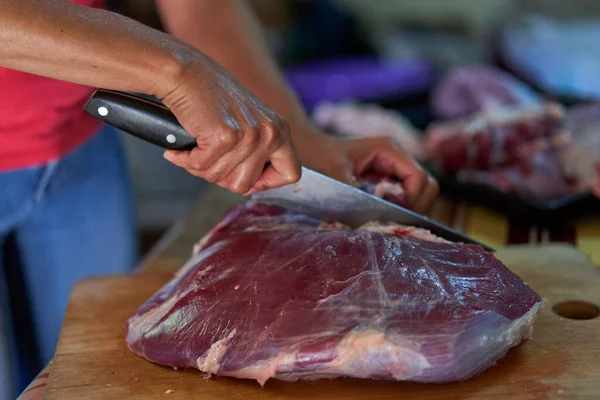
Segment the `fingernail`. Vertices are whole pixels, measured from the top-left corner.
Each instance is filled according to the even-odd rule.
[[[253,194],[257,191],[255,188],[252,188],[242,196],[249,196]]]

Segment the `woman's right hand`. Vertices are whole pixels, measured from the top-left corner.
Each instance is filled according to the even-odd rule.
[[[239,194],[248,195],[254,192],[298,182],[301,173],[300,162],[290,138],[288,125],[283,118],[269,109],[217,63],[198,52],[192,50],[173,80],[168,83],[171,88],[164,91],[163,100],[187,132],[196,138],[197,147],[189,151],[166,151],[164,157],[174,164],[185,169],[190,173]],[[265,169],[267,160],[271,164]]]

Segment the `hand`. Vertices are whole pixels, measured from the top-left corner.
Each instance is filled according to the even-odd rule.
[[[289,129],[285,120],[265,106],[255,97],[244,88],[226,71],[216,63],[207,58],[200,58],[199,54],[193,54],[192,60],[188,61],[177,82],[171,85],[176,88],[164,96],[163,101],[170,108],[186,131],[196,138],[197,147],[189,151],[166,151],[163,156],[174,164],[185,169],[191,174],[217,184],[239,194],[248,195],[261,190],[278,187],[295,182],[300,178],[300,163],[289,136]],[[272,164],[264,170],[266,161]]]
[[[368,170],[375,170],[395,177],[402,182],[407,196],[408,208],[420,213],[424,213],[439,194],[439,187],[435,179],[431,176],[411,157],[404,152],[389,138],[340,139],[313,131],[305,131],[294,137],[296,147],[303,163],[306,167],[315,170],[346,183],[356,184],[356,177]]]

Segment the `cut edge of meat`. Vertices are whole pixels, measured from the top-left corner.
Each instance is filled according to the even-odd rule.
[[[387,223],[383,222],[371,221],[361,226],[356,230],[363,230],[401,236],[412,236],[427,241],[441,243],[453,243],[434,234],[427,229],[390,222]]]
[[[281,354],[274,358],[257,363],[235,371],[219,372],[220,361],[227,349],[227,344],[236,334],[235,329],[226,337],[214,343],[206,354],[197,359],[197,368],[209,378],[213,375],[243,379],[255,379],[262,387],[271,378],[287,381],[327,379],[346,377],[361,379],[393,379],[399,381],[414,381],[427,382],[426,369],[432,366],[429,360],[414,348],[414,339],[409,337],[388,338],[385,333],[374,329],[364,329],[359,331],[353,330],[345,334],[336,347],[335,353],[341,356],[323,364],[319,371],[309,370],[298,373],[295,365],[298,359],[299,349]],[[509,327],[497,330],[501,333],[495,336],[486,334],[480,335],[480,340],[492,350],[500,348],[500,354],[493,354],[492,359],[502,358],[512,348],[525,340],[532,340],[534,322],[544,303],[540,301],[521,317],[510,322]],[[450,364],[446,382],[467,380],[487,370],[491,366],[479,364],[479,368],[465,371],[451,370],[456,364]],[[389,361],[381,364],[378,373],[374,378],[372,365],[368,367],[364,365],[374,354],[380,355],[379,359]],[[356,354],[369,354],[369,357],[362,358]]]
[[[351,231],[366,230],[376,232],[392,234],[404,236],[407,235],[412,235],[421,239],[433,242],[446,243],[453,243],[434,234],[427,229],[386,221],[370,221],[355,229],[339,222],[321,222],[318,226],[319,229],[347,230]],[[192,268],[198,261],[195,256],[204,249],[214,235],[216,233],[231,222],[231,218],[235,218],[236,210],[242,210],[242,207],[252,207],[253,204],[259,204],[259,202],[249,201],[239,208],[235,207],[216,225],[197,242],[193,247],[192,258],[177,272],[177,276]],[[287,229],[286,225],[279,225],[271,229],[274,230]],[[249,231],[254,228],[251,227],[244,230]],[[257,230],[264,230],[263,227]]]

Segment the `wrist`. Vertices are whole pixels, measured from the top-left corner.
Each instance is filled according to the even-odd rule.
[[[314,154],[315,148],[324,149],[329,148],[336,139],[336,138],[321,131],[308,121],[300,124],[290,125],[290,135],[293,143],[299,155],[303,158],[308,154]]]
[[[149,65],[151,69],[149,72],[152,79],[146,94],[155,96],[168,102],[170,97],[185,86],[190,65],[194,63],[203,62],[199,59],[200,52],[194,49],[190,49],[184,44],[172,38],[172,43],[159,45],[157,51],[151,54],[152,61]]]

